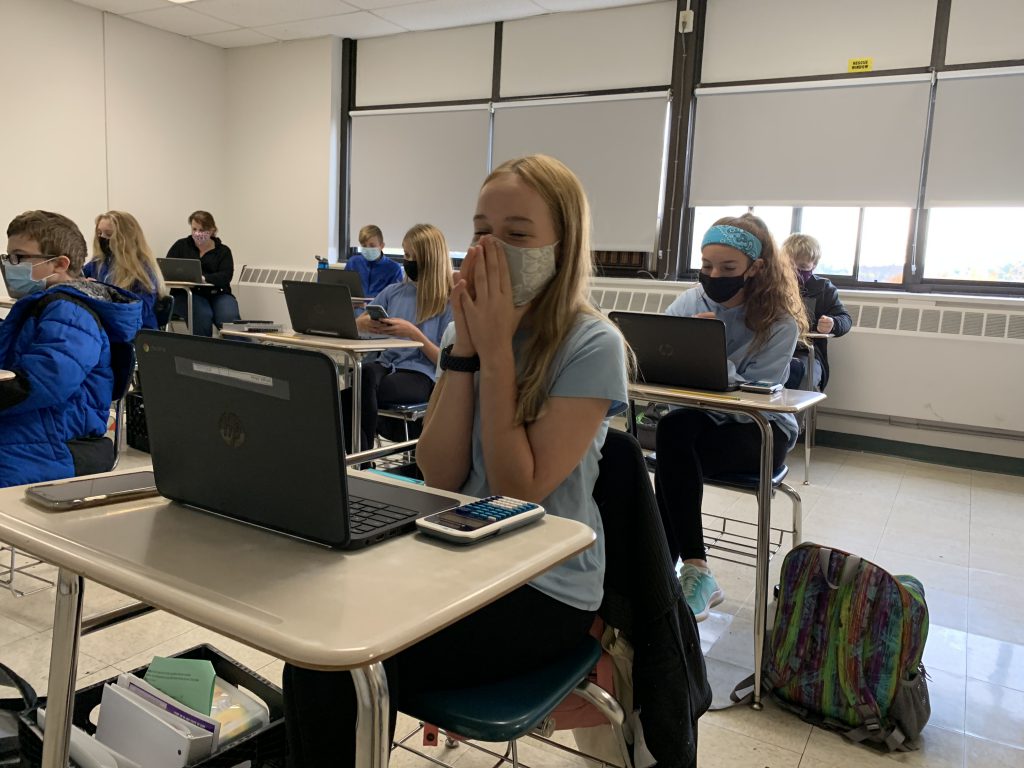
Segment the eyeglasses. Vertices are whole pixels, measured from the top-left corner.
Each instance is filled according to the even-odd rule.
[[[47,259],[58,258],[47,254],[21,254],[0,254],[0,261],[16,266],[20,264],[27,259]]]

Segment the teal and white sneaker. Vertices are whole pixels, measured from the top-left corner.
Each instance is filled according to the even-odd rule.
[[[724,601],[724,593],[709,570],[690,564],[684,563],[679,578],[684,597],[694,614],[697,622],[703,621],[708,617],[710,609]]]

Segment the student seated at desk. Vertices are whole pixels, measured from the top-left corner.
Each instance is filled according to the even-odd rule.
[[[702,260],[698,286],[682,294],[665,311],[670,315],[715,318],[725,322],[730,380],[784,382],[789,374],[789,361],[798,338],[806,331],[806,320],[797,289],[796,276],[788,260],[781,257],[764,222],[750,213],[740,217],[719,219],[704,235],[701,248]],[[707,566],[702,523],[703,478],[706,474],[759,473],[761,437],[758,427],[747,416],[683,408],[669,413],[659,420],[656,435],[657,465],[655,475],[656,495],[665,525],[671,557],[684,560],[680,579],[684,595],[699,622],[708,617],[709,609],[724,600],[724,595]],[[794,415],[769,413],[773,438],[774,469],[781,467],[799,432]]]
[[[609,418],[625,408],[627,397],[626,347],[616,329],[589,304],[589,276],[592,269],[588,204],[578,178],[560,162],[540,155],[503,163],[484,181],[475,215],[476,244],[471,247],[451,297],[455,324],[446,331],[440,361],[441,375],[431,401],[416,455],[428,485],[476,496],[501,494],[542,503],[547,513],[583,521],[597,531],[596,545],[488,606],[383,662],[391,699],[391,734],[405,694],[429,686],[459,686],[506,678],[564,655],[584,639],[603,596],[604,544],[600,517],[592,495]],[[353,765],[357,700],[350,674],[308,671],[285,665],[284,684],[290,766]],[[454,568],[460,553],[451,552]]]
[[[168,295],[160,270],[138,222],[130,213],[119,211],[109,211],[96,217],[93,251],[93,257],[84,267],[83,276],[127,290],[142,300],[143,328],[157,329],[157,321],[153,306],[159,297]]]
[[[383,255],[384,242],[381,229],[374,225],[368,225],[361,228],[359,233],[360,253],[352,256],[346,261],[345,269],[359,273],[366,297],[372,298],[389,285],[400,282],[403,278],[403,269],[398,263]]]
[[[81,274],[87,251],[84,237],[74,223],[62,215],[44,211],[29,211],[15,218],[8,227],[7,251],[0,262],[11,297],[19,299],[0,328],[0,369],[12,371],[16,377],[0,383],[0,487],[45,481],[109,470],[113,460],[113,446],[105,437],[113,394],[112,343],[130,343],[141,327],[141,301],[123,289],[83,279]]]
[[[231,291],[230,285],[234,271],[232,250],[217,237],[218,231],[214,218],[209,212],[198,210],[189,215],[188,222],[191,228],[191,234],[176,241],[168,250],[167,258],[191,258],[201,260],[203,281],[209,285],[189,289],[193,294],[193,310],[195,327],[190,329],[193,335],[211,336],[214,323],[220,329],[224,323],[238,321],[240,317],[238,303]],[[179,295],[175,299],[175,314],[182,317],[186,314],[186,297]]]
[[[442,232],[430,224],[418,224],[407,232],[403,241],[406,281],[386,286],[373,301],[385,310],[389,317],[379,323],[365,313],[356,318],[360,331],[416,341],[423,344],[423,348],[394,350],[381,353],[362,367],[361,416],[362,450],[372,449],[378,426],[378,404],[413,404],[427,402],[433,390],[442,335],[453,319],[449,300],[452,284],[452,271],[446,242]],[[351,407],[350,389],[342,393],[347,424]],[[418,435],[412,430],[419,425],[410,425],[410,437]]]
[[[830,280],[813,274],[821,258],[821,247],[819,241],[810,235],[794,233],[785,240],[782,246],[782,255],[790,260],[797,272],[801,296],[805,304],[810,331],[839,337],[848,333],[852,326],[852,319],[839,298],[838,291]],[[827,338],[812,339],[815,346],[815,368],[812,381],[816,390],[823,391],[828,382],[829,370],[827,351]],[[798,346],[791,360],[789,379],[786,384],[786,388],[801,389],[805,379],[808,356],[806,347]]]

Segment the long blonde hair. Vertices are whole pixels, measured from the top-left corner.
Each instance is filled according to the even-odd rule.
[[[443,313],[449,301],[453,280],[453,275],[450,256],[444,235],[437,227],[429,224],[417,224],[408,230],[403,239],[403,248],[406,254],[412,253],[418,266],[418,273],[416,283],[417,324]]]
[[[110,248],[115,256],[111,261],[107,281],[116,286],[130,291],[140,284],[148,287],[159,296],[166,296],[168,292],[157,263],[138,222],[129,212],[111,210],[96,217],[94,230],[93,259],[101,265],[108,261],[100,246],[98,228],[101,221],[109,220],[113,230],[110,240]]]
[[[800,338],[804,338],[808,330],[808,322],[800,294],[795,271],[790,260],[778,248],[765,222],[754,214],[748,213],[738,217],[728,217],[717,220],[714,225],[725,225],[738,227],[754,235],[761,242],[762,248],[758,261],[763,265],[749,277],[744,285],[745,323],[749,330],[754,332],[753,349],[758,349],[767,341],[772,325],[789,314],[797,322]]]
[[[590,301],[591,283],[594,265],[590,242],[591,230],[590,209],[582,184],[574,173],[557,159],[544,155],[532,155],[504,162],[485,179],[483,186],[504,174],[514,174],[524,183],[539,194],[547,205],[553,221],[558,243],[556,250],[557,267],[555,277],[533,302],[528,318],[531,332],[525,346],[517,382],[518,392],[515,422],[520,424],[535,421],[540,417],[548,397],[554,359],[581,316],[589,316],[608,322]],[[627,344],[627,365],[632,358]]]

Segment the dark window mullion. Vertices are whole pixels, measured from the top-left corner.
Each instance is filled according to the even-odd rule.
[[[860,282],[860,264],[861,248],[863,236],[863,231],[865,215],[865,207],[860,207],[859,212],[857,234],[855,246],[854,260],[851,277],[856,282]]]

